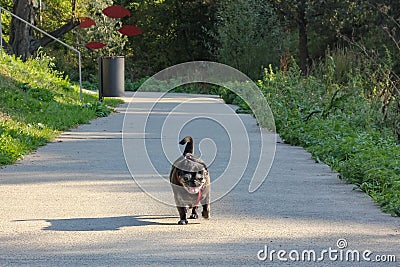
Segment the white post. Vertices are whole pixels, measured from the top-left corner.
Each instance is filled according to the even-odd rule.
[[[81,53],[82,52],[78,51],[78,58],[79,72],[79,76],[80,92],[80,99],[82,102],[83,97],[82,92],[82,75],[81,60]]]

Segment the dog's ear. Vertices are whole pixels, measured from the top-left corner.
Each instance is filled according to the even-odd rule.
[[[194,152],[194,145],[193,138],[191,136],[187,136],[178,143],[182,145],[186,144],[186,145],[185,149],[183,153],[184,157],[187,153],[193,154]]]

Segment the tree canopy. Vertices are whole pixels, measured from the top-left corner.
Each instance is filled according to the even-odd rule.
[[[49,12],[43,12],[43,1],[27,0],[15,0],[12,6],[12,13],[19,17],[17,18],[13,16],[10,21],[9,29],[9,37],[7,42],[4,38],[3,43],[5,47],[9,52],[18,56],[25,60],[39,49],[39,47],[43,47],[53,41],[50,37],[36,33],[31,26],[24,22],[25,21],[33,25],[42,26],[43,29],[48,30],[51,35],[57,38],[62,36],[76,27],[80,22],[73,17],[75,10],[71,8],[73,5],[68,6],[65,1],[52,1],[48,7]],[[69,16],[65,16],[66,6],[70,8]],[[4,1],[4,6],[9,6],[12,4],[8,1]],[[58,12],[61,8],[62,12]],[[52,27],[50,26],[55,26],[58,28]]]
[[[257,70],[270,64],[279,65],[279,58],[292,57],[297,61],[304,74],[308,73],[316,60],[323,59],[328,48],[352,46],[377,51],[389,50],[394,55],[399,54],[400,2],[388,0],[375,1],[325,0],[269,0],[265,1],[255,0],[246,1],[238,0],[138,0],[134,1],[124,0],[81,1],[71,0],[0,0],[0,5],[50,33],[65,40],[82,51],[86,58],[85,62],[90,70],[96,57],[108,53],[107,49],[97,51],[88,49],[83,45],[86,40],[98,38],[115,40],[121,38],[120,42],[124,43],[119,52],[127,58],[127,71],[131,79],[153,74],[162,69],[178,63],[194,60],[206,60],[223,61],[240,69],[252,76],[257,76]],[[47,46],[52,41],[7,15],[2,15],[5,48],[10,52],[24,59],[35,53],[38,48]],[[108,22],[107,27],[100,27],[84,30],[76,29],[80,17],[96,17],[103,5],[124,5],[133,15],[120,19],[121,25],[135,25],[143,30],[143,34],[133,38],[123,38],[117,34],[111,34],[110,27],[115,27],[114,22]],[[53,53],[62,64],[58,65],[68,69],[68,60],[61,57],[70,57],[62,47],[54,45],[45,52]],[[398,60],[394,60],[394,65],[398,66]],[[116,47],[115,42],[108,48]]]

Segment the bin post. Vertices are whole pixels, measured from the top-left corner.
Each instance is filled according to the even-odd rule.
[[[103,78],[102,61],[102,57],[99,57],[98,60],[98,71],[99,87],[99,101],[102,102],[103,100]]]

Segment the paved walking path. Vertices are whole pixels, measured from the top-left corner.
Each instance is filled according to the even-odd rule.
[[[400,266],[400,219],[383,213],[366,195],[340,180],[326,165],[315,163],[303,148],[289,146],[278,141],[274,163],[268,177],[256,192],[249,194],[248,189],[251,176],[246,172],[236,187],[221,199],[212,204],[212,219],[191,221],[185,226],[177,226],[178,217],[176,209],[155,199],[142,191],[134,181],[126,164],[123,151],[136,149],[121,146],[124,115],[137,116],[139,122],[144,111],[134,105],[127,109],[131,97],[126,97],[127,103],[117,108],[118,112],[106,118],[100,118],[61,135],[58,139],[13,165],[0,169],[0,266],[145,266],[149,265],[166,266],[277,266],[281,265],[298,266]],[[139,127],[125,136],[134,140],[146,140],[149,150],[148,154],[157,170],[168,176],[170,166],[167,158],[160,153],[160,139],[155,135],[165,127],[161,123],[166,114],[178,117],[177,105],[194,97],[186,95],[168,95],[154,110],[154,116],[150,119],[145,132]],[[230,154],[226,150],[221,158],[218,154],[210,166],[211,173],[217,176],[223,172],[225,156]],[[195,130],[194,137],[222,130],[220,125],[205,125],[195,128],[197,121],[191,121]],[[257,127],[253,118],[248,115],[240,115],[251,137]],[[219,99],[200,97],[198,103],[211,103],[215,105],[223,105]],[[155,101],[159,95],[152,93],[139,96],[145,102]],[[396,256],[397,262],[376,263],[372,260],[390,258],[390,254]],[[214,140],[217,147],[227,135],[222,133]],[[175,136],[167,136],[175,145],[180,133]],[[313,263],[313,254],[324,261]],[[130,120],[130,127],[135,127],[135,120]],[[190,133],[192,127],[181,129]],[[157,197],[157,190],[149,193]],[[360,263],[355,259],[360,255]]]

